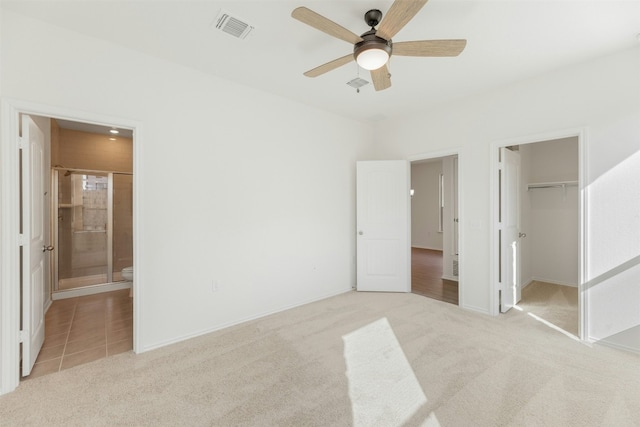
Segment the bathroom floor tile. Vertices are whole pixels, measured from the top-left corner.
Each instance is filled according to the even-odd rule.
[[[112,355],[133,350],[133,305],[128,295],[129,289],[117,291],[83,297],[72,298],[54,301],[45,316],[45,341],[30,375],[25,380],[55,372]]]
[[[113,331],[125,328],[132,328],[133,324],[133,319],[131,318],[127,318],[125,319],[117,320],[109,322],[107,325],[107,331]]]
[[[73,322],[77,324],[81,324],[98,320],[105,318],[106,312],[103,310],[96,310],[90,311],[85,312],[77,311],[74,316]]]
[[[46,348],[61,345],[61,343],[63,345],[67,342],[68,334],[67,332],[59,334],[46,336],[43,345],[43,349]],[[46,329],[46,324],[45,327]]]
[[[104,327],[96,329],[87,331],[78,331],[70,333],[67,341],[70,342],[81,341],[91,339],[98,337],[104,337],[106,332]]]
[[[131,338],[107,344],[107,352],[108,356],[110,356],[133,350],[133,343]]]
[[[107,333],[107,342],[110,343],[120,341],[124,339],[130,339],[133,337],[133,333],[132,328],[128,327],[126,328],[121,329],[114,331],[112,331]]]
[[[106,357],[106,344],[92,349],[69,355],[65,355],[62,359],[61,370],[68,369],[72,367],[91,362]]]
[[[24,379],[31,379],[39,377],[45,375],[57,372],[60,370],[61,357],[43,362],[36,363],[32,369],[30,375]]]
[[[76,333],[91,332],[100,329],[104,329],[106,325],[106,321],[102,318],[103,319],[97,319],[87,320],[83,322],[78,321],[73,324],[71,328],[70,333]]]
[[[66,313],[62,315],[54,315],[45,317],[45,321],[48,325],[50,329],[51,328],[71,323],[73,319],[73,312],[69,312],[71,313]]]
[[[88,338],[75,341],[68,342],[64,351],[65,356],[68,355],[77,353],[98,347],[106,345],[106,338],[104,334],[97,336]]]
[[[69,332],[71,326],[71,322],[69,323],[56,325],[51,327],[48,327],[45,320],[45,337],[56,335]]]
[[[37,362],[43,362],[54,359],[59,359],[63,354],[65,350],[65,345],[64,343],[60,345],[47,347],[43,347],[38,355]]]

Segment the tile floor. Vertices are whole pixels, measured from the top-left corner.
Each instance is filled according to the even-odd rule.
[[[45,316],[45,341],[31,373],[26,379],[40,376],[66,369],[113,355],[132,350],[133,324],[133,305],[127,289],[118,291],[54,301]]]

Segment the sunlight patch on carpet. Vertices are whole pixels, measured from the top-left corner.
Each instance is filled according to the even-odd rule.
[[[378,425],[386,425],[390,426],[401,425],[412,417],[427,401],[426,397],[393,331],[387,319],[383,318],[342,337],[344,342],[344,355],[347,368],[346,374],[349,384],[349,393],[352,404],[354,427]],[[423,425],[438,427],[437,417],[432,413]]]
[[[557,331],[579,342],[580,342],[580,339],[576,336],[566,331],[560,327],[534,314],[530,312],[527,312],[528,315],[536,320]]]

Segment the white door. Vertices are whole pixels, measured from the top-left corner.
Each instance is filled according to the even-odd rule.
[[[44,297],[45,265],[44,260],[47,250],[53,248],[45,246],[44,209],[45,192],[44,177],[44,134],[29,116],[23,115],[22,120],[22,223],[23,230],[22,295],[22,376],[29,375],[44,341]]]
[[[500,311],[504,313],[510,309],[516,304],[519,293],[520,258],[519,231],[520,214],[519,209],[520,161],[519,153],[506,148],[500,148],[501,167],[500,192],[500,231],[501,235],[500,244],[501,257],[500,262],[501,301]]]
[[[410,173],[409,161],[365,161],[357,162],[357,291],[411,292],[410,278],[409,201]]]

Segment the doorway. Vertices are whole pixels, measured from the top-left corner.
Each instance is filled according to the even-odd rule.
[[[122,276],[123,269],[133,267],[133,155],[131,130],[44,117],[24,116],[36,118],[49,126],[46,144],[50,153],[49,169],[50,209],[50,242],[51,267],[49,271],[51,280],[50,294],[45,299],[52,302],[44,308],[44,343],[31,369],[22,370],[28,378],[54,372],[133,348],[133,311],[130,290],[132,283]]]
[[[507,312],[512,306],[547,324],[556,326],[573,337],[581,335],[581,305],[579,289],[582,275],[581,226],[583,222],[582,196],[579,185],[582,179],[580,135],[575,135],[535,139],[497,148],[498,159],[494,185],[498,194],[494,201],[496,208],[494,217],[496,244],[494,251],[496,270],[497,312]]]
[[[50,180],[51,198],[51,240],[54,246],[52,268],[52,295],[54,300],[122,289],[131,287],[131,282],[122,277],[122,269],[133,267],[133,142],[131,129],[50,118],[51,140]]]
[[[422,296],[458,305],[459,299],[458,201],[458,155],[452,155],[415,160],[411,164],[411,291]]]
[[[2,352],[0,359],[0,394],[8,393],[18,386],[20,379],[22,341],[16,331],[21,331],[21,336],[30,331],[22,329],[23,324],[21,302],[23,289],[20,285],[21,281],[21,254],[31,250],[30,243],[21,236],[20,206],[31,208],[33,204],[28,200],[22,200],[20,193],[21,183],[21,151],[15,143],[21,128],[21,117],[24,115],[55,118],[57,120],[68,120],[104,126],[115,124],[118,128],[135,129],[141,125],[134,121],[79,112],[14,100],[2,99],[2,143],[0,147],[0,160],[2,164],[2,191],[1,195],[3,239],[0,248],[3,260],[3,268],[0,275],[0,314],[3,327],[0,331],[0,348]],[[140,315],[139,309],[141,305],[136,297],[133,301],[132,325],[132,347],[135,352],[140,338],[136,331],[142,327],[136,320]],[[51,292],[46,292],[42,302],[37,304],[41,316],[52,305]],[[134,246],[134,258],[139,249],[135,245],[137,233],[134,226],[133,236]],[[139,137],[135,137],[133,145],[134,159],[137,145]],[[137,183],[135,179],[133,183],[134,203]],[[41,188],[50,190],[50,180]],[[133,209],[133,223],[136,223],[136,210]],[[50,171],[49,165],[45,161],[43,169]],[[139,293],[137,286],[134,290],[134,296]],[[133,170],[137,168],[134,160]],[[45,250],[50,251],[45,244]],[[139,274],[135,272],[134,279]]]

